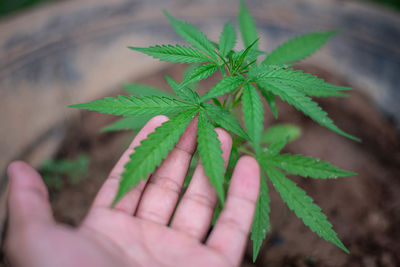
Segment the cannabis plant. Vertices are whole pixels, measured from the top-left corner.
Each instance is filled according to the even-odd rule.
[[[269,210],[268,179],[287,205],[313,232],[347,252],[345,247],[321,210],[306,193],[287,177],[285,173],[311,178],[328,179],[355,175],[354,173],[342,170],[324,161],[305,156],[280,153],[284,146],[298,135],[297,129],[289,125],[274,126],[264,131],[264,112],[261,96],[265,99],[274,116],[278,117],[276,102],[277,97],[298,109],[317,123],[343,136],[355,140],[359,140],[339,129],[312,97],[344,97],[350,88],[329,84],[322,79],[295,69],[289,64],[309,57],[337,32],[319,32],[303,35],[288,41],[268,54],[258,49],[258,37],[254,21],[244,3],[240,1],[238,24],[245,49],[237,51],[234,48],[237,38],[234,26],[230,21],[224,26],[218,43],[209,40],[207,36],[192,25],[175,18],[168,13],[164,12],[177,34],[187,41],[191,46],[179,45],[157,45],[144,48],[140,47],[128,47],[133,50],[138,51],[163,61],[192,64],[180,83],[166,76],[167,81],[175,95],[144,86],[129,85],[125,88],[130,92],[130,96],[107,97],[103,99],[72,106],[110,114],[127,116],[107,130],[126,128],[128,124],[139,125],[152,116],[160,114],[169,115],[170,119],[159,127],[136,148],[125,168],[118,193],[114,203],[160,165],[193,119],[198,115],[197,150],[206,174],[218,194],[219,202],[214,219],[223,206],[232,170],[238,158],[239,153],[252,155],[256,158],[262,170],[260,191],[251,233],[254,261],[269,228]],[[216,125],[232,133],[233,148],[226,173],[219,143],[215,130]],[[219,72],[223,78],[204,94],[199,96],[194,84]],[[245,129],[242,128],[237,115],[241,107]],[[262,61],[258,59],[266,54]]]

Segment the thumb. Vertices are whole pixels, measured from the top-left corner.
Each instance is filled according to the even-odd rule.
[[[9,224],[10,228],[18,228],[21,226],[26,226],[32,223],[46,223],[53,222],[51,207],[48,200],[48,192],[42,179],[36,171],[26,163],[17,161],[10,164],[7,171],[10,181],[8,200]]]

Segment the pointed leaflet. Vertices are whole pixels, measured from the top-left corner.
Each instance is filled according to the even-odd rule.
[[[245,131],[243,130],[238,121],[230,112],[219,107],[215,106],[211,104],[205,104],[204,107],[206,111],[206,113],[210,116],[213,121],[223,128],[245,139],[249,139],[249,137]]]
[[[149,96],[164,96],[170,98],[175,98],[175,96],[165,91],[145,85],[139,84],[125,84],[121,87],[123,87],[125,91],[126,92],[131,95],[140,96],[138,97]]]
[[[212,64],[206,64],[199,67],[191,72],[186,79],[182,82],[180,86],[185,86],[190,84],[207,78],[213,74],[218,70],[218,65]]]
[[[234,27],[233,27],[231,22],[227,22],[229,23],[226,23],[221,34],[220,38],[219,47],[220,55],[225,58],[227,55],[233,48],[235,44],[236,40],[236,33]]]
[[[177,45],[173,46],[174,45],[157,45],[155,46],[151,46],[147,48],[135,47],[128,47],[131,49],[146,54],[162,61],[164,61],[176,63],[176,62],[183,63],[193,63],[210,62],[213,60],[200,51],[190,47]]]
[[[321,211],[320,207],[313,203],[312,198],[306,195],[306,193],[293,182],[287,178],[285,176],[282,172],[276,169],[272,166],[264,162],[263,165],[268,177],[283,200],[291,210],[295,212],[296,216],[302,219],[304,223],[308,227],[319,236],[333,243],[347,253],[349,252],[337,236],[336,232],[332,228],[332,226],[325,216]]]
[[[239,26],[243,41],[245,47],[247,47],[252,43],[258,38],[257,33],[257,32],[254,21],[250,13],[246,7],[243,0],[240,0],[240,7],[238,18]],[[257,45],[253,48],[255,49],[258,47]]]
[[[301,132],[300,128],[294,125],[288,124],[276,124],[278,125],[273,125],[268,128],[264,133],[261,138],[261,142],[269,143],[273,143],[279,141],[283,139],[288,139],[288,142],[292,141],[296,139],[301,136]]]
[[[267,146],[267,150],[265,151],[264,155],[269,156],[274,156],[280,153],[283,148],[285,147],[288,142],[288,137],[287,137],[276,141]]]
[[[128,97],[119,95],[117,98],[111,97],[107,97],[102,100],[96,100],[92,102],[80,104],[72,105],[70,107],[86,109],[103,113],[111,114],[128,116],[129,115],[145,115],[154,116],[160,114],[169,114],[178,112],[186,109],[195,107],[195,104],[188,103],[175,99],[164,97],[153,96],[145,97],[136,97],[132,96]]]
[[[292,174],[303,176],[303,177],[320,178],[326,179],[327,178],[332,178],[352,176],[357,174],[348,171],[342,170],[334,166],[327,162],[309,157],[305,157],[300,155],[282,154],[266,158],[265,160],[277,167],[288,172]]]
[[[263,241],[265,239],[266,235],[270,228],[269,216],[270,208],[270,200],[268,192],[268,188],[264,174],[261,171],[260,180],[260,190],[256,207],[253,223],[251,231],[251,239],[253,242],[253,262],[255,262]]]
[[[270,92],[259,86],[258,87],[260,92],[264,98],[267,102],[267,103],[271,110],[276,120],[277,118],[278,120],[278,113],[276,104],[276,100],[274,94]]]
[[[197,63],[192,63],[194,64],[190,64],[185,70],[183,75],[182,80],[185,80],[192,75],[192,72],[196,70],[199,66],[199,64]],[[198,86],[198,83],[192,83],[188,85],[189,88],[193,90],[196,90]]]
[[[321,125],[326,127],[331,130],[343,136],[356,141],[360,141],[359,139],[346,133],[337,127],[333,122],[327,115],[327,113],[320,108],[316,102],[314,102],[308,97],[302,93],[291,87],[287,86],[276,86],[269,83],[262,82],[263,87],[266,88],[273,93],[279,95],[282,100],[287,102],[307,115],[312,119]]]
[[[249,79],[257,82],[260,81],[267,81],[271,84],[278,85],[290,86],[295,88],[300,91],[309,96],[316,97],[341,96],[347,96],[347,95],[338,91],[347,90],[351,90],[351,88],[347,87],[333,85],[326,82],[322,79],[307,73],[304,73],[299,70],[287,69],[277,66],[261,65],[252,67],[249,71]],[[263,84],[259,83],[261,89]],[[263,88],[267,90],[269,88]]]
[[[201,50],[210,56],[215,60],[218,61],[218,57],[211,42],[208,40],[207,36],[192,25],[188,23],[179,20],[173,17],[166,11],[164,11],[165,16],[169,19],[175,31],[179,35],[188,42],[188,43]]]
[[[130,161],[125,166],[125,170],[122,176],[118,193],[114,201],[114,204],[126,193],[130,190],[130,188],[137,185],[141,179],[145,179],[148,174],[153,172],[157,166],[159,166],[164,158],[166,158],[168,154],[185,130],[198,111],[198,109],[191,109],[182,112],[165,122],[152,133],[148,135],[147,139],[143,140],[138,147],[135,148],[135,152],[130,157]]]
[[[202,165],[204,166],[204,170],[206,174],[209,178],[211,183],[214,187],[219,197],[221,204],[223,204],[225,200],[224,183],[224,171],[225,173],[224,162],[222,155],[221,144],[211,122],[207,116],[204,112],[200,112],[198,120],[198,140],[198,149],[201,160]]]
[[[298,61],[305,58],[309,56],[315,52],[322,47],[329,38],[336,34],[336,31],[331,31],[329,32],[319,32],[302,35],[286,42],[281,45],[274,50],[269,54],[267,56],[261,64],[283,64]]]
[[[253,147],[257,155],[260,151],[260,138],[263,130],[264,112],[261,100],[256,90],[252,85],[245,83],[245,87],[243,92],[242,101],[242,105],[244,120],[247,132],[250,137]]]
[[[112,124],[105,127],[100,131],[102,132],[107,132],[123,130],[137,130],[141,129],[152,116],[135,116],[131,117],[126,117],[119,120]]]
[[[201,102],[207,101],[209,99],[224,95],[225,94],[233,91],[239,87],[244,81],[244,77],[242,76],[231,76],[224,78],[221,80],[212,88],[204,95],[201,98]]]
[[[181,85],[168,76],[165,77],[168,83],[178,97],[182,98],[182,99],[196,104],[200,103],[200,98],[198,94],[188,87],[186,86],[179,86]]]

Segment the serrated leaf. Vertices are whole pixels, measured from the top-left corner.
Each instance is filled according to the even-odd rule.
[[[245,83],[245,87],[243,92],[242,101],[242,107],[245,125],[249,136],[256,154],[260,153],[260,140],[263,129],[264,116],[264,112],[261,100],[256,90],[252,85]]]
[[[268,156],[273,156],[279,154],[284,147],[285,147],[288,142],[288,137],[284,138],[281,138],[281,139],[274,142],[267,146],[267,149],[264,154]]]
[[[175,62],[184,63],[196,63],[209,62],[213,62],[211,58],[210,58],[200,51],[190,47],[178,45],[172,46],[174,45],[158,45],[152,46],[146,48],[136,47],[127,47],[133,50],[146,54],[162,61],[170,62],[177,63]]]
[[[313,202],[312,198],[307,195],[301,188],[297,187],[295,183],[285,177],[283,173],[272,166],[264,162],[263,165],[268,177],[271,181],[274,187],[278,192],[283,200],[291,210],[295,212],[296,216],[303,220],[304,224],[319,236],[323,238],[327,241],[331,242],[347,253],[350,253],[337,236],[336,232],[332,228],[332,224],[328,221],[326,216],[322,213],[320,207]]]
[[[144,115],[153,116],[161,114],[170,114],[182,111],[183,110],[196,107],[196,105],[171,98],[154,96],[144,97],[138,97],[132,96],[128,97],[119,95],[118,97],[106,97],[102,100],[97,100],[87,103],[72,105],[70,107],[86,109],[103,113],[127,116],[132,115]]]
[[[221,80],[212,88],[204,95],[201,98],[201,102],[204,102],[212,98],[218,97],[230,92],[234,91],[236,89],[244,82],[244,78],[241,76],[229,76]]]
[[[271,110],[276,120],[277,118],[278,120],[278,114],[276,102],[275,95],[272,93],[259,86],[258,87],[260,92],[264,98],[267,102],[267,103]]]
[[[288,143],[296,139],[301,136],[301,132],[300,128],[294,125],[288,124],[276,124],[278,125],[273,125],[268,128],[264,133],[261,138],[261,142],[269,143],[273,143],[279,141],[283,139],[288,139]]]
[[[327,115],[327,113],[320,108],[319,105],[301,92],[291,87],[287,86],[283,87],[283,86],[278,87],[271,84],[267,83],[263,85],[263,86],[273,93],[278,95],[282,100],[287,102],[303,112],[306,115],[321,125],[343,136],[356,141],[360,141],[359,139],[339,129]]]
[[[166,75],[166,79],[168,83],[177,96],[183,99],[184,100],[197,104],[201,103],[200,102],[200,98],[198,94],[188,87],[186,86],[180,86],[180,84],[172,79],[171,77],[167,76]]]
[[[223,128],[245,139],[249,139],[249,137],[245,131],[243,130],[235,116],[233,116],[230,112],[219,107],[215,106],[211,104],[205,104],[204,107],[207,113],[213,121]]]
[[[322,47],[326,42],[331,37],[336,34],[336,31],[332,31],[328,32],[318,32],[306,34],[297,37],[286,42],[279,46],[269,54],[267,56],[261,64],[282,64],[289,63],[301,60],[309,56],[314,53]]]
[[[192,25],[186,22],[181,21],[173,17],[166,11],[164,11],[165,16],[169,19],[175,31],[179,35],[188,42],[188,43],[201,50],[210,56],[215,60],[218,61],[218,57],[216,53],[213,45],[208,39],[206,35]]]
[[[183,75],[182,80],[185,80],[189,78],[192,74],[192,72],[196,70],[199,66],[199,64],[197,63],[192,63],[194,64],[190,64],[185,70]],[[193,90],[196,90],[198,85],[198,83],[194,83],[196,82],[189,84],[188,83],[188,87]]]
[[[222,57],[226,57],[228,53],[232,50],[236,42],[236,32],[232,24],[232,22],[227,22],[224,27],[220,37],[219,48],[220,54]]]
[[[255,23],[243,0],[240,0],[239,9],[238,21],[241,34],[243,41],[245,47],[247,47],[252,43],[258,38],[257,31],[255,25]],[[253,48],[255,49],[259,46],[257,45]]]
[[[260,190],[257,203],[254,217],[251,232],[251,239],[253,242],[253,262],[255,262],[264,239],[266,238],[266,234],[270,228],[270,221],[269,217],[270,209],[270,200],[268,192],[268,188],[264,174],[261,171],[260,180]]]
[[[327,97],[332,96],[341,97],[348,96],[340,91],[347,90],[351,90],[351,88],[347,87],[333,85],[326,82],[322,79],[307,73],[303,73],[301,70],[286,69],[278,66],[260,65],[261,66],[252,67],[249,72],[249,80],[255,80],[253,81],[263,80],[273,84],[277,86],[281,85],[293,87],[307,95],[313,97]]]
[[[123,87],[125,91],[126,92],[130,95],[139,96],[139,97],[150,96],[164,96],[170,98],[175,98],[175,96],[167,92],[160,89],[159,89],[145,85],[139,84],[125,84],[121,87]]]
[[[198,120],[198,140],[198,149],[201,160],[202,165],[204,166],[204,170],[209,179],[211,183],[214,187],[219,197],[221,204],[223,204],[225,200],[224,179],[225,168],[224,167],[224,161],[222,155],[221,144],[216,133],[213,125],[207,116],[204,112],[200,112]]]
[[[198,111],[198,109],[191,109],[182,112],[172,117],[167,121],[165,122],[152,133],[135,148],[135,152],[130,157],[130,161],[125,166],[125,170],[122,175],[122,179],[120,185],[117,195],[114,201],[114,204],[126,193],[134,186],[138,184],[141,179],[145,179],[148,174],[153,172],[157,166],[161,164],[162,160],[166,158],[168,154],[185,130]]]
[[[190,84],[207,78],[213,74],[219,69],[218,65],[212,64],[207,64],[200,66],[191,73],[181,84],[181,86],[186,86]]]
[[[141,129],[152,116],[131,116],[133,117],[128,117],[120,119],[114,123],[105,127],[100,131],[103,132],[107,132],[123,130],[137,130]]]
[[[299,175],[304,177],[319,178],[332,178],[352,176],[357,174],[348,171],[342,170],[332,165],[328,162],[323,161],[319,159],[315,159],[310,157],[305,157],[301,155],[281,154],[266,158],[268,162],[281,169],[295,175]]]

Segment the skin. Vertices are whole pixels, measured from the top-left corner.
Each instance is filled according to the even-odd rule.
[[[224,208],[216,224],[208,235],[215,206],[217,202],[217,196],[200,163],[197,167],[191,182],[178,205],[178,200],[183,182],[196,146],[196,119],[193,120],[169,155],[150,177],[140,183],[121,199],[112,210],[110,206],[117,192],[123,167],[136,146],[168,118],[163,116],[157,116],[150,120],[137,135],[128,149],[122,156],[99,191],[87,216],[80,226],[75,228],[56,223],[53,218],[46,188],[39,174],[24,162],[14,162],[7,167],[10,184],[8,200],[9,221],[4,250],[12,266],[48,267],[92,266],[238,266],[241,262],[252,221],[259,189],[259,168],[256,160],[248,156],[241,157],[235,168]],[[222,129],[217,128],[218,137],[221,142],[225,164],[227,164],[232,142],[229,134]]]

